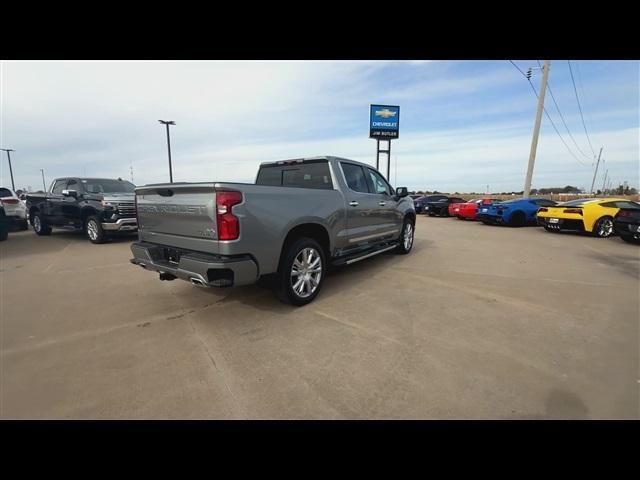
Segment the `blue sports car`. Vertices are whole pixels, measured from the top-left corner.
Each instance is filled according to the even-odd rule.
[[[556,206],[556,202],[544,198],[534,199],[518,199],[490,205],[481,205],[477,214],[477,219],[486,224],[497,224],[508,225],[514,227],[518,227],[536,223],[536,213],[540,207]]]

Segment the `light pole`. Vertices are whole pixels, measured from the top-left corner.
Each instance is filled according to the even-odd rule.
[[[175,121],[169,121],[159,120],[158,119],[159,123],[166,125],[167,142],[168,148],[169,169],[170,179],[170,183],[173,183],[172,177],[172,173],[171,154],[170,144],[169,125],[175,125]]]
[[[10,152],[15,151],[12,149],[0,149],[1,150],[7,152],[8,159],[10,171],[11,180],[12,184],[12,190],[15,192],[14,178],[13,177],[11,161],[10,156]]]
[[[43,190],[46,194],[46,187],[44,174],[44,170],[42,169],[40,169],[42,176],[43,186]]]

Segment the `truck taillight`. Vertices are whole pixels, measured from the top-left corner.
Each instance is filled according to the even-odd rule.
[[[617,215],[617,217],[629,217],[633,216],[633,213],[631,211],[625,210],[620,210]]]
[[[242,202],[242,196],[241,192],[233,191],[218,191],[216,194],[216,215],[218,235],[218,240],[236,240],[239,236],[239,220],[232,212],[233,206]]]

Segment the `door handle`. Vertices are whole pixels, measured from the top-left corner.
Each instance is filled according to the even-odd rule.
[[[385,206],[386,204],[386,202],[384,201],[380,201],[379,204],[381,206]]]
[[[353,201],[349,202],[349,205],[353,207],[355,207],[359,205],[360,204],[356,201]]]

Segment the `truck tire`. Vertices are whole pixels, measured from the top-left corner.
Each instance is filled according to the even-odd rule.
[[[106,240],[106,236],[99,220],[96,216],[89,216],[86,220],[84,229],[87,236],[90,241],[95,244],[103,244]]]
[[[33,224],[34,230],[37,235],[44,236],[50,235],[52,230],[50,226],[42,219],[41,214],[38,212],[33,215]]]
[[[399,239],[399,243],[396,252],[399,254],[407,254],[411,251],[413,244],[414,238],[415,226],[412,220],[407,217],[404,221],[401,234]]]
[[[276,288],[277,295],[283,302],[298,306],[303,306],[313,301],[320,291],[328,266],[324,251],[318,242],[310,238],[302,237],[290,244],[283,253],[280,267],[278,271],[278,280]]]

